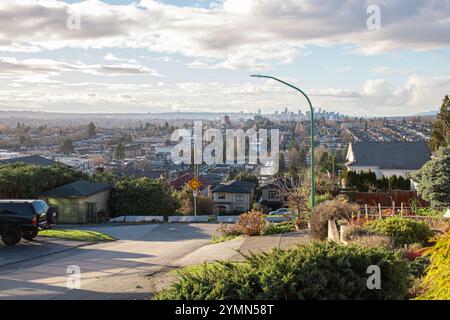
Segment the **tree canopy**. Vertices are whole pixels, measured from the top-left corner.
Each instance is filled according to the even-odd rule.
[[[87,134],[88,138],[92,138],[96,136],[96,127],[94,123],[92,122],[90,122],[87,128]]]
[[[60,147],[60,151],[65,154],[70,154],[74,152],[74,148],[73,143],[71,139],[65,139],[62,143]]]
[[[0,166],[0,198],[10,199],[37,198],[44,192],[63,185],[69,183],[82,179],[88,179],[87,175],[64,166],[47,166],[45,167],[22,164],[9,164],[7,165]]]
[[[450,98],[447,94],[443,100],[439,113],[438,113],[436,122],[433,125],[429,142],[429,146],[432,151],[437,151],[440,147],[444,147],[448,148],[450,143]]]
[[[422,166],[423,167],[412,176],[418,183],[418,192],[425,200],[432,201],[437,205],[446,207],[450,206],[450,149],[446,148],[442,148],[437,151],[436,156]]]

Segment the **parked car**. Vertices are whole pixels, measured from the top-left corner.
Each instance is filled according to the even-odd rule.
[[[280,208],[274,211],[269,212],[269,215],[287,215],[291,213],[291,212],[289,208]]]
[[[57,216],[56,208],[48,206],[46,202],[42,200],[0,200],[0,233],[2,237],[2,241],[8,246],[12,246],[20,242],[22,237],[27,240],[33,240],[38,234],[39,230],[51,228],[56,224]]]

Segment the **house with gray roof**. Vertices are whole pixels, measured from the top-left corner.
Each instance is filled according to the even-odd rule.
[[[6,159],[0,160],[0,165],[15,164],[21,163],[29,165],[40,166],[51,166],[59,164],[58,162],[48,159],[38,155],[31,155],[29,156],[17,157],[9,159]]]
[[[357,172],[366,172],[373,171],[379,179],[383,176],[388,177],[395,175],[407,178],[411,172],[415,171],[421,168],[425,163],[431,159],[431,152],[426,142],[355,142],[349,144],[346,159],[347,160],[346,167],[350,170]]]
[[[77,223],[99,222],[100,218],[99,213],[109,213],[109,207],[111,185],[107,184],[91,182],[92,181],[79,180],[50,190],[42,194],[42,198],[46,200],[48,204],[57,208],[59,215],[59,223]]]
[[[214,205],[214,213],[219,215],[226,214],[237,214],[248,211],[252,208],[254,197],[254,192],[256,185],[252,183],[236,180],[221,183],[212,190]]]

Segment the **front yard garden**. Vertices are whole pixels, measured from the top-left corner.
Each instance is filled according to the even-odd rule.
[[[363,218],[357,219],[354,213],[359,208],[342,196],[319,204],[311,216],[310,234],[314,240],[308,244],[302,244],[288,250],[274,249],[269,252],[247,255],[241,262],[229,261],[215,262],[181,270],[177,281],[156,295],[157,299],[297,299],[303,300],[320,299],[450,299],[450,241],[450,222],[443,220],[438,230],[424,222],[404,217],[392,217],[376,220]],[[224,241],[240,236],[254,236],[275,234],[295,231],[295,222],[268,223],[261,212],[253,210],[241,215],[236,224],[224,225],[220,228],[223,236],[216,239],[217,242]],[[329,220],[346,225],[342,243],[327,241],[328,224]],[[368,288],[369,266],[378,266],[380,271],[381,289],[372,289]]]

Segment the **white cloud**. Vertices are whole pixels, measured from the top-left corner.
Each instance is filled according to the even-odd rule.
[[[116,110],[127,112],[141,112],[174,110],[213,111],[226,110],[230,112],[248,111],[260,109],[267,111],[287,107],[291,110],[308,110],[307,101],[299,99],[299,95],[292,90],[273,82],[257,81],[249,81],[244,83],[227,84],[216,82],[182,82],[173,84],[160,82],[140,84],[95,82],[32,84],[25,90],[20,87],[5,87],[0,98],[0,109],[23,108],[29,109],[40,108],[47,110],[72,111],[75,105],[78,112],[110,112]],[[314,106],[360,116],[383,115],[403,115],[436,109],[444,95],[449,93],[450,83],[450,76],[428,77],[415,75],[410,77],[403,86],[396,87],[384,79],[369,79],[357,90],[341,88],[304,88],[309,95]],[[41,86],[47,86],[44,91]]]
[[[289,64],[306,45],[314,44],[325,45],[345,43],[355,45],[359,52],[370,54],[399,49],[424,50],[448,46],[450,1],[402,0],[374,0],[369,4],[377,4],[381,7],[382,29],[373,31],[366,28],[366,3],[362,1],[346,0],[327,1],[323,0],[287,0],[283,1],[263,0],[224,0],[222,5],[207,9],[195,7],[178,7],[151,0],[145,0],[127,5],[112,5],[96,0],[89,0],[74,4],[51,0],[42,1],[22,0],[5,1],[0,4],[0,15],[2,22],[0,33],[0,51],[35,51],[39,49],[53,49],[65,47],[96,48],[112,48],[116,47],[143,48],[152,51],[168,53],[180,53],[190,57],[219,59],[217,67],[234,69],[239,68],[257,69],[267,67],[269,63]],[[80,13],[82,27],[78,30],[70,30],[65,27],[70,12]]]
[[[80,62],[71,63],[48,59],[30,59],[18,60],[13,57],[0,57],[0,77],[12,77],[25,76],[38,78],[61,75],[62,73],[69,72],[78,72],[96,75],[109,76],[143,75],[148,75],[158,77],[163,76],[156,71],[139,64],[122,63],[108,64],[87,64]]]

